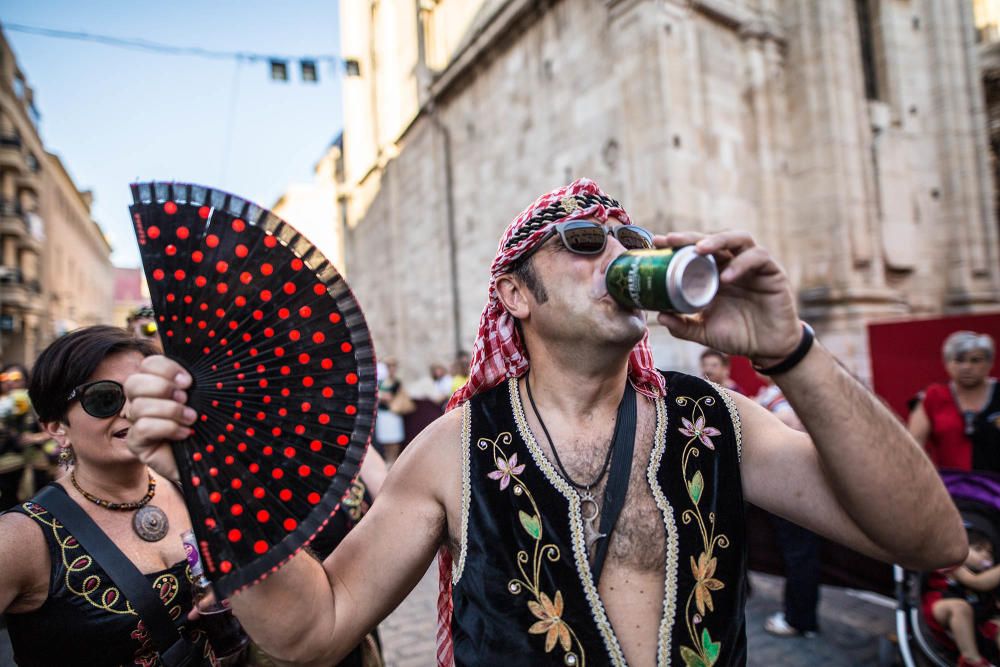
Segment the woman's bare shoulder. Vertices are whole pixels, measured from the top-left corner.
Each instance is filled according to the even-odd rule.
[[[0,580],[0,611],[23,612],[38,608],[47,597],[51,561],[42,526],[26,515],[16,512],[9,512],[0,516],[0,572],[4,573]]]

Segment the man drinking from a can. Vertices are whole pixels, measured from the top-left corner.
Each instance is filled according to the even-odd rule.
[[[745,232],[653,234],[633,224],[622,206],[585,178],[542,196],[513,220],[500,241],[467,382],[448,405],[452,409],[425,429],[402,454],[370,512],[323,564],[302,552],[262,582],[232,597],[232,607],[251,637],[280,662],[325,665],[337,661],[404,598],[439,553],[441,581],[438,663],[444,665],[746,664],[744,502],[754,504],[868,555],[921,570],[960,564],[967,550],[960,519],[933,468],[900,423],[821,346],[798,318],[795,295],[783,268]],[[673,310],[656,317],[673,335],[731,354],[747,355],[782,388],[808,432],[794,431],[751,400],[682,373],[657,371],[647,341],[646,313],[633,305]],[[127,385],[135,426],[128,432],[132,449],[167,475],[178,476],[166,441],[188,435],[177,396],[191,381],[180,366],[161,356],[148,360]],[[629,249],[652,257],[652,269],[626,263],[622,285],[607,270]],[[686,248],[682,253],[648,253],[652,248]],[[649,272],[664,282],[642,285]]]

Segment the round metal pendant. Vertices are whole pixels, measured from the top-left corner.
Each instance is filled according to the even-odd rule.
[[[149,542],[154,542],[162,539],[167,535],[169,528],[169,524],[167,516],[163,510],[153,504],[148,504],[137,511],[133,518],[133,528],[136,534],[142,539]]]

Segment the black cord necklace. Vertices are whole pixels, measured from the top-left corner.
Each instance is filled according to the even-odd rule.
[[[601,509],[591,489],[602,480],[607,473],[617,439],[618,432],[622,419],[616,419],[615,429],[611,438],[603,465],[593,480],[585,484],[578,483],[571,477],[561,461],[558,452],[536,405],[532,393],[529,374],[525,379],[526,390],[532,410],[549,444],[557,465],[563,477],[575,488],[581,503],[581,513],[584,524],[584,537],[588,550],[598,540],[607,536],[598,531],[597,524]]]

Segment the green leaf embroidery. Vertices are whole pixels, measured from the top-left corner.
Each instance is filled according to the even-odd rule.
[[[691,481],[688,484],[688,489],[694,503],[697,505],[699,501],[704,488],[704,479],[700,470],[695,473],[695,474]]]
[[[714,665],[718,658],[721,648],[721,642],[712,642],[707,628],[704,628],[702,635],[702,646],[709,666]]]
[[[686,667],[709,667],[697,653],[688,647],[680,646],[680,653],[685,663]]]
[[[519,517],[522,525],[525,529],[527,533],[537,540],[541,538],[541,526],[539,517],[535,515],[530,515],[522,510],[519,510]]]

